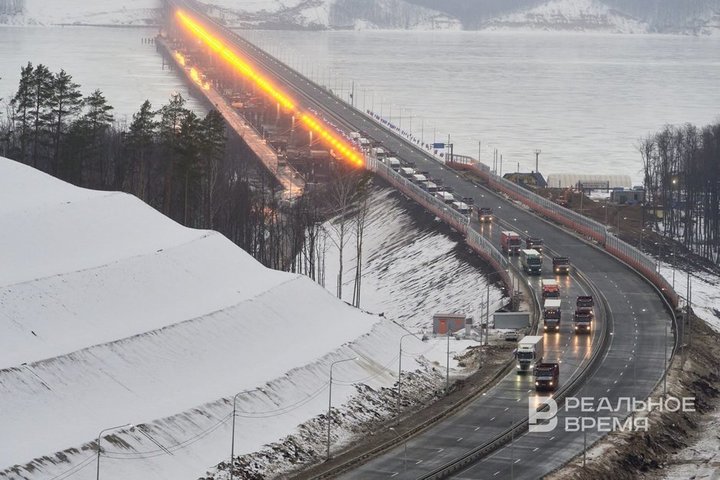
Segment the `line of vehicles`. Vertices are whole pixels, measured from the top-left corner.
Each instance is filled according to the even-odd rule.
[[[379,161],[383,163],[403,177],[407,179],[451,208],[464,215],[470,216],[475,212],[480,223],[491,223],[493,219],[493,208],[475,206],[473,197],[457,197],[449,186],[444,186],[440,180],[431,178],[429,172],[416,169],[415,165],[398,158],[381,146],[371,147],[369,141],[356,132],[352,132],[349,137],[353,142]]]
[[[544,335],[529,335],[520,339],[516,350],[517,374],[533,373],[536,391],[554,391],[559,386],[559,363],[544,361]],[[500,247],[505,255],[518,255],[523,271],[529,275],[543,275],[543,239],[535,237],[527,237],[524,242],[518,233],[508,230],[501,232]],[[542,278],[540,283],[542,302],[542,321],[543,333],[560,333],[563,302],[561,298],[560,283],[554,278]],[[591,295],[583,295],[576,298],[573,319],[573,329],[576,334],[590,333],[592,328],[594,301]],[[570,273],[569,257],[555,256],[552,259],[552,272],[557,275],[566,275]]]

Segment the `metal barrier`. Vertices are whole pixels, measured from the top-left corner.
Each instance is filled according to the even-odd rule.
[[[489,187],[501,192],[514,199],[519,201],[533,210],[595,241],[609,253],[634,268],[660,289],[663,294],[674,308],[678,307],[679,297],[670,284],[658,271],[654,261],[639,250],[611,234],[605,226],[572,210],[559,205],[493,173],[488,166],[481,163],[472,163],[471,170],[476,174],[487,181]]]
[[[499,274],[509,291],[511,287],[511,280],[509,271],[510,265],[508,259],[487,239],[475,230],[469,227],[470,217],[459,212],[446,204],[433,195],[393,170],[380,160],[372,156],[366,156],[368,168],[383,178],[399,191],[415,201],[456,230],[464,235],[468,246],[488,261]]]

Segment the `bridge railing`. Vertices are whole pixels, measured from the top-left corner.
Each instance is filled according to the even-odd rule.
[[[463,214],[452,208],[436,197],[401,175],[380,160],[372,156],[367,156],[368,167],[402,193],[412,199],[456,230],[465,236],[467,244],[475,251],[488,261],[501,277],[504,284],[510,289],[511,281],[509,270],[511,265],[508,260],[491,242],[469,226],[471,216]]]
[[[535,211],[593,240],[610,254],[630,265],[658,287],[673,307],[678,307],[679,297],[667,280],[658,272],[654,261],[638,249],[621,240],[609,232],[606,226],[530,191],[518,184],[509,181],[493,173],[487,165],[480,163],[473,163],[471,167],[472,171],[487,181],[489,186],[520,202]]]

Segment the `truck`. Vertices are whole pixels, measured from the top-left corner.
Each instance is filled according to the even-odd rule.
[[[386,157],[385,162],[391,169],[395,171],[399,171],[402,166],[400,161],[398,158],[394,157]]]
[[[519,341],[516,354],[517,360],[517,374],[531,372],[536,365],[542,361],[544,351],[543,336],[525,336]]]
[[[559,257],[553,257],[553,270],[555,274],[569,274],[570,268],[570,263],[568,257],[557,256]]]
[[[544,242],[541,238],[533,237],[528,237],[526,240],[526,249],[533,249],[541,253],[543,252],[543,246]]]
[[[446,191],[439,191],[435,193],[435,197],[437,198],[446,204],[452,204],[455,200],[455,199],[454,195]]]
[[[521,247],[521,239],[519,235],[513,231],[501,231],[501,247],[504,254],[509,255],[517,255]]]
[[[554,279],[541,279],[542,295],[542,299],[553,298],[559,298],[560,296],[559,283]]]
[[[471,211],[469,206],[466,203],[457,201],[453,201],[451,205],[452,207],[460,213],[464,215],[469,215]]]
[[[592,325],[593,316],[591,312],[580,310],[576,310],[573,317],[574,325],[574,330],[576,334],[581,333],[590,333]]]
[[[542,272],[542,257],[540,253],[533,249],[521,249],[520,252],[520,259],[523,270],[527,273],[531,275],[540,275]]]
[[[486,207],[481,207],[477,209],[478,211],[478,218],[479,222],[484,223],[491,223],[493,219],[493,212],[492,208]]]
[[[557,389],[559,382],[559,363],[538,363],[535,367],[534,373],[535,377],[535,387],[536,391],[553,391]]]
[[[545,332],[552,331],[558,332],[560,330],[561,316],[561,300],[558,298],[549,298],[545,300],[543,307],[543,314],[544,330]]]
[[[589,295],[583,296],[578,296],[576,300],[576,310],[587,313],[593,314],[594,301],[593,297]]]

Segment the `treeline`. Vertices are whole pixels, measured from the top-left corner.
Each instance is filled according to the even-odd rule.
[[[660,233],[682,242],[685,247],[716,263],[720,263],[720,123],[701,128],[688,124],[680,127],[669,126],[641,141],[639,148],[643,161],[644,183],[647,197],[646,207],[663,211],[663,221],[657,222],[656,227]]]
[[[0,15],[14,15],[22,13],[25,5],[25,0],[0,0]]]
[[[0,153],[76,185],[94,189],[123,191],[134,195],[183,225],[219,231],[266,266],[276,269],[303,273],[325,285],[325,255],[327,237],[338,244],[342,266],[343,248],[353,234],[356,238],[356,277],[353,283],[354,304],[360,302],[362,239],[366,210],[369,175],[337,164],[331,181],[304,193],[301,197],[288,201],[269,174],[257,166],[241,140],[234,135],[226,135],[226,125],[221,115],[213,109],[203,119],[185,107],[185,99],[179,94],[172,95],[167,104],[156,109],[146,100],[127,126],[114,122],[113,109],[99,90],[83,97],[80,88],[64,70],[54,74],[45,66],[28,64],[22,68],[18,90],[9,100],[7,114],[0,118]],[[330,238],[323,226],[326,218],[337,216],[331,226],[338,232]],[[338,296],[342,295],[343,269],[337,275]]]
[[[268,267],[287,270],[296,267],[291,254],[300,248],[307,222],[314,223],[317,209],[306,206],[308,199],[297,203],[296,211],[282,212],[276,186],[267,175],[239,153],[244,151],[236,137],[227,138],[224,119],[213,109],[203,119],[185,107],[185,99],[179,94],[173,95],[167,104],[156,109],[146,100],[127,126],[114,122],[113,110],[99,89],[84,97],[77,83],[64,71],[53,73],[46,66],[27,64],[22,70],[17,92],[9,99],[7,112],[0,122],[0,152],[5,156],[34,167],[68,182],[87,188],[124,191],[137,196],[153,207],[188,227],[217,229]]]

